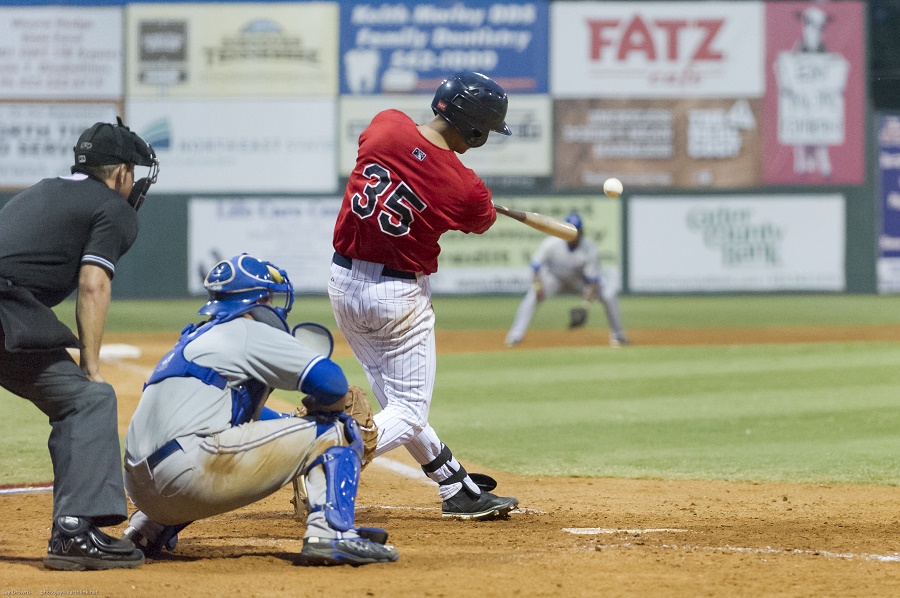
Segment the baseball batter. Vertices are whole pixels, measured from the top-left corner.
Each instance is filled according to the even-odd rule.
[[[133,514],[124,535],[140,546],[148,558],[175,547],[178,532],[191,522],[240,508],[270,495],[300,475],[306,476],[307,524],[301,555],[303,564],[363,564],[398,560],[397,550],[384,544],[388,534],[376,528],[357,528],[354,522],[354,507],[363,450],[361,432],[357,422],[342,412],[349,394],[347,380],[338,365],[291,335],[285,318],[293,303],[293,287],[285,271],[244,253],[218,263],[204,280],[210,299],[198,313],[211,317],[206,323],[187,326],[173,349],[163,357],[151,376],[129,426],[125,449],[125,488],[139,510]],[[304,392],[307,417],[291,417],[263,407],[273,387]]]
[[[610,330],[609,337],[611,347],[616,347],[629,344],[623,325],[617,297],[612,285],[604,284],[599,266],[596,245],[583,235],[583,221],[578,213],[573,212],[564,219],[578,230],[578,237],[570,243],[555,237],[546,237],[532,255],[531,262],[534,279],[533,284],[521,302],[516,314],[513,324],[506,337],[506,346],[515,346],[522,341],[539,304],[546,299],[564,293],[581,294],[587,307],[591,301],[600,301],[604,306]],[[587,315],[586,307],[573,309],[572,327],[584,325]],[[580,317],[575,316],[581,310]]]
[[[364,369],[382,410],[374,416],[379,432],[376,456],[403,445],[438,487],[444,517],[481,520],[504,517],[519,504],[516,498],[495,496],[489,492],[495,484],[476,484],[428,422],[436,371],[435,322],[428,276],[438,269],[439,239],[448,229],[479,234],[485,232],[497,219],[488,187],[455,155],[483,145],[492,131],[508,136],[511,132],[505,122],[508,98],[500,85],[480,73],[466,72],[451,76],[439,85],[431,105],[436,117],[421,126],[396,109],[378,113],[360,137],[357,163],[350,177],[334,233],[334,255],[328,291],[337,323]]]

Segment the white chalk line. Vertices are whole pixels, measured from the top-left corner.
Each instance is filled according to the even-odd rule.
[[[141,349],[137,346],[126,344],[110,343],[112,344],[102,344],[99,353],[100,360],[114,362],[121,359],[135,359],[141,357],[142,353]]]
[[[48,492],[52,492],[54,486],[50,485],[51,486],[29,486],[5,488],[0,489],[0,495],[5,495],[26,494]]]
[[[378,505],[371,505],[365,506],[361,505],[357,505],[357,510],[381,510],[414,511],[436,511],[441,510],[440,507],[428,507],[406,506]],[[545,512],[537,510],[524,508],[517,508],[508,512],[511,514],[545,514]]]
[[[581,535],[615,534],[619,533],[628,534],[663,533],[669,532],[674,533],[687,533],[690,531],[685,529],[669,528],[630,529],[600,528],[562,528],[563,531],[573,534]]]
[[[420,511],[435,511],[440,510],[440,507],[427,507],[405,506],[377,505],[365,506],[361,506],[357,505],[357,510],[367,510],[371,509],[388,510],[397,510]]]
[[[717,547],[693,545],[676,545],[662,544],[655,547],[673,550],[690,551],[740,553],[748,554],[817,556],[847,560],[864,560],[882,562],[900,562],[900,553],[894,553],[885,555],[862,553],[846,553],[824,550],[794,549],[781,549],[769,547],[758,548],[729,546]],[[645,548],[649,545],[642,544],[623,543],[619,544],[600,544],[595,547],[602,549],[625,548]]]
[[[393,460],[383,456],[381,456],[372,461],[371,465],[380,467],[386,469],[404,477],[429,485],[437,487],[437,483],[426,476],[422,470]]]
[[[372,461],[372,465],[376,465],[410,479],[432,486],[438,486],[435,482],[426,476],[421,470],[393,460],[383,456],[381,456]],[[360,508],[404,510],[421,510],[426,511],[437,510],[437,507],[413,507],[391,506],[369,506]],[[509,514],[545,514],[545,512],[533,509],[521,508],[510,510]]]

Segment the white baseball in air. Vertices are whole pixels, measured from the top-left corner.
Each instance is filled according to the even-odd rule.
[[[619,197],[623,192],[623,184],[618,178],[607,178],[603,185],[603,190],[606,196],[613,198]]]

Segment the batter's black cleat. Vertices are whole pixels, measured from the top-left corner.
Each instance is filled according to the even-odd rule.
[[[334,539],[310,537],[303,540],[303,547],[298,564],[308,566],[322,566],[345,565],[358,566],[368,564],[393,562],[398,560],[399,552],[392,546],[379,543],[362,537],[349,539]]]
[[[506,518],[511,510],[515,509],[518,505],[518,500],[513,497],[500,497],[484,490],[478,495],[474,495],[464,486],[461,490],[442,503],[442,516],[448,518],[482,521]]]
[[[47,555],[42,562],[47,569],[76,571],[89,570],[101,570],[138,567],[144,563],[144,555],[130,540],[114,538],[102,532],[87,519],[76,517],[63,516],[55,519],[52,529]]]

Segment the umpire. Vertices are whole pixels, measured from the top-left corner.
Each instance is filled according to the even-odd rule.
[[[127,515],[117,423],[117,400],[114,390],[99,374],[99,353],[117,263],[135,241],[138,231],[137,209],[158,172],[158,162],[151,146],[117,120],[117,124],[97,123],[82,133],[74,149],[75,163],[69,176],[45,179],[13,197],[0,211],[0,386],[34,403],[48,417],[52,428],[48,444],[54,471],[54,504],[52,529],[44,564],[48,569],[89,570],[138,567],[145,558],[131,541],[113,538],[97,528],[122,523]],[[76,291],[77,339],[50,309]],[[135,183],[135,165],[151,167],[148,176]],[[65,349],[80,349],[80,368]]]

